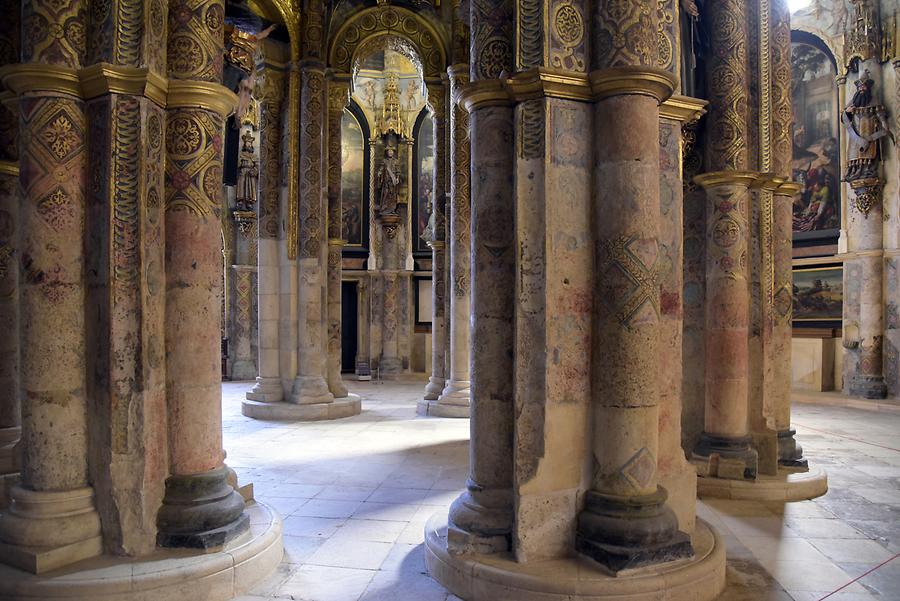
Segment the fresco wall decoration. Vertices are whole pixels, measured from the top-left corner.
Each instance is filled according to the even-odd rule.
[[[434,200],[433,194],[434,180],[434,141],[433,118],[427,110],[419,121],[418,127],[414,134],[416,142],[415,173],[416,180],[414,190],[416,196],[415,201],[415,228],[414,251],[431,253],[425,236]]]
[[[793,321],[840,321],[842,317],[843,289],[843,270],[841,266],[831,267],[795,268],[793,272]]]
[[[807,238],[836,235],[840,224],[840,209],[841,181],[839,150],[839,112],[837,90],[835,82],[836,68],[834,60],[824,45],[811,35],[795,32],[792,41],[792,97],[794,110],[793,129],[793,178],[803,186],[793,205],[793,229],[795,238]]]
[[[342,162],[341,181],[342,216],[342,235],[346,246],[359,247],[363,246],[363,230],[365,210],[365,169],[366,143],[362,129],[357,119],[349,110],[345,109],[343,115],[341,125],[341,158]]]

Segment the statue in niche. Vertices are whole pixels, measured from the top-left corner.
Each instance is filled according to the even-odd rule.
[[[873,91],[875,83],[870,73],[866,68],[855,83],[856,91],[847,107],[842,111],[841,120],[848,134],[848,161],[845,179],[850,185],[855,195],[854,205],[866,218],[871,209],[879,202],[884,181],[880,178],[880,164],[883,158],[880,141],[887,136],[895,144],[894,136],[890,130],[885,107],[875,102]]]
[[[385,155],[379,168],[376,176],[377,206],[381,215],[396,215],[399,198],[400,173],[398,163],[395,155],[396,151],[393,147],[389,146],[385,150]]]
[[[863,179],[878,177],[879,164],[882,158],[880,144],[882,138],[887,137],[895,144],[894,136],[889,128],[885,106],[873,103],[873,92],[874,82],[868,70],[864,70],[859,79],[855,82],[856,90],[849,105],[843,111],[841,119],[848,133],[849,138],[848,149],[848,165],[845,179],[850,182]]]
[[[236,191],[238,210],[243,211],[251,211],[257,202],[259,169],[254,146],[255,140],[251,131],[246,130],[241,137],[242,145],[240,153]]]

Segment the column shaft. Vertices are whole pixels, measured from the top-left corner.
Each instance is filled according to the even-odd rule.
[[[335,400],[326,383],[326,334],[323,324],[327,306],[323,304],[327,297],[327,219],[323,193],[324,125],[323,120],[326,114],[326,92],[324,71],[320,64],[310,62],[301,65],[301,78],[300,183],[299,187],[300,245],[297,262],[299,273],[298,300],[298,371],[291,396],[291,402],[299,404],[329,403]]]
[[[747,4],[736,0],[723,0],[705,5],[704,21],[712,24],[710,35],[711,52],[707,64],[710,98],[705,147],[708,167],[712,172],[695,179],[706,191],[707,238],[706,243],[706,313],[704,430],[694,451],[694,459],[700,475],[733,478],[755,478],[757,470],[757,453],[751,447],[749,432],[749,322],[750,318],[749,247],[750,186],[756,181],[756,175],[748,172],[750,135],[745,110],[750,97],[748,55],[749,21]]]
[[[431,239],[427,241],[432,251],[432,321],[431,325],[432,363],[430,377],[424,393],[424,401],[437,401],[446,383],[445,358],[445,343],[447,335],[447,314],[444,307],[447,280],[445,268],[446,252],[446,221],[445,204],[447,196],[446,191],[446,173],[445,166],[447,159],[446,120],[446,90],[444,86],[428,84],[428,102],[432,111],[434,142],[433,203],[430,221]]]
[[[345,397],[349,394],[341,378],[342,282],[342,199],[341,180],[342,172],[341,143],[341,125],[344,108],[348,101],[348,86],[345,82],[330,81],[328,92],[328,159],[327,182],[328,204],[328,267],[327,290],[328,340],[327,344],[328,358],[328,384],[330,392],[337,398]]]
[[[3,219],[0,228],[0,328],[9,333],[0,343],[0,412],[0,512],[8,505],[9,488],[18,480],[19,460],[15,450],[21,431],[21,414],[18,394],[19,382],[19,342],[18,273],[18,240],[19,188],[18,109],[13,101],[7,106],[0,104],[0,215]],[[20,10],[17,8],[6,15],[0,25],[0,42],[10,49],[6,60],[17,61],[20,45]],[[0,66],[4,66],[4,60],[0,58]]]
[[[593,232],[597,251],[594,282],[593,397],[592,480],[577,527],[576,549],[614,571],[688,557],[693,553],[689,537],[679,530],[676,516],[666,503],[667,493],[659,484],[658,462],[660,378],[657,366],[661,360],[660,269],[662,250],[660,246],[660,103],[670,95],[676,83],[669,73],[653,67],[657,61],[657,15],[654,2],[634,0],[625,12],[605,3],[594,7],[595,35],[641,40],[624,46],[609,43],[595,48],[593,82],[601,95],[594,109],[594,155]],[[623,92],[615,88],[622,79],[630,82],[635,92]],[[652,78],[663,78],[665,85],[655,89],[645,82]]]
[[[222,76],[224,5],[221,0],[206,0],[200,3],[172,0],[168,11],[179,18],[170,20],[168,66],[170,93],[166,124],[165,221],[166,310],[165,318],[166,382],[169,422],[169,460],[170,476],[166,482],[166,493],[158,517],[158,544],[164,546],[208,548],[218,546],[249,527],[242,499],[228,483],[222,446],[220,340],[223,285],[221,216],[224,115],[193,103],[180,104],[172,95],[182,81],[190,80],[190,87],[202,86],[222,96],[230,93],[220,84]],[[193,47],[204,49],[197,63],[176,51],[186,38]]]
[[[454,66],[449,69],[451,104],[450,120],[451,140],[450,160],[451,164],[451,184],[449,244],[449,278],[450,313],[449,318],[450,368],[449,379],[439,399],[440,413],[431,412],[436,415],[455,416],[468,416],[470,397],[470,279],[471,275],[470,252],[470,217],[471,211],[470,188],[470,162],[469,117],[467,112],[455,102],[460,87],[469,80],[463,66]]]
[[[101,553],[100,521],[88,475],[88,426],[87,421],[84,250],[88,172],[87,126],[84,102],[70,95],[29,92],[19,98],[20,136],[18,284],[20,363],[18,395],[21,406],[21,483],[11,489],[11,506],[0,518],[0,560],[36,573]],[[22,22],[44,22],[48,27],[29,39],[22,50],[22,62],[48,64],[65,69],[79,69],[85,61],[84,44],[71,33],[74,29],[84,32],[86,6],[79,0],[60,3],[37,0],[23,4]],[[67,547],[70,552],[64,559],[45,552]],[[62,31],[58,38],[48,32]]]

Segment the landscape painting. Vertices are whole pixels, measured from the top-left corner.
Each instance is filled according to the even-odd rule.
[[[843,285],[842,267],[828,267],[824,268],[799,268],[793,270],[793,321],[815,321],[842,320]]]

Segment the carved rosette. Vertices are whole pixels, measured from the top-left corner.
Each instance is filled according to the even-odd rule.
[[[749,33],[747,24],[746,3],[742,0],[720,0],[705,4],[704,22],[708,23],[711,49],[707,64],[710,107],[706,125],[708,169],[712,171],[725,170],[743,171],[748,165],[748,126],[746,120],[749,93],[747,43]]]
[[[299,257],[304,258],[319,258],[325,235],[325,217],[323,213],[322,190],[323,124],[325,92],[325,80],[324,71],[316,67],[304,66],[301,72],[301,91],[300,178],[299,197],[301,222],[300,233],[300,248]]]

